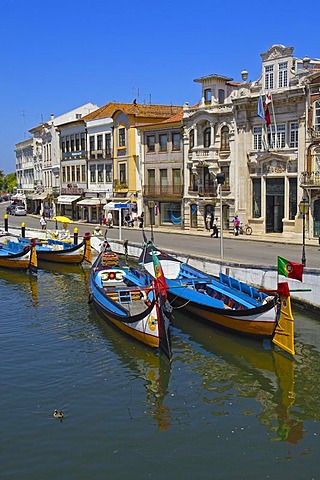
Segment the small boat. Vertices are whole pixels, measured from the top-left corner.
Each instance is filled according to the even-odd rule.
[[[126,265],[120,261],[118,255],[110,250],[108,243],[102,250],[91,268],[89,282],[89,302],[92,302],[103,318],[109,321],[124,332],[143,343],[151,347],[160,348],[170,359],[171,351],[168,329],[170,309],[165,297],[160,292],[155,281],[147,274]]]
[[[8,268],[13,269],[24,270],[37,271],[37,256],[35,242],[33,239],[26,245],[16,242],[7,235],[0,236],[0,267]]]
[[[36,242],[36,248],[38,260],[42,261],[67,264],[81,264],[84,260],[92,264],[92,253],[91,248],[90,235],[86,234],[83,239],[83,241],[78,244],[57,240],[51,239],[49,238],[45,240],[39,238]],[[29,244],[30,239],[18,237],[17,241],[22,244],[25,245]]]
[[[168,288],[168,298],[172,307],[181,309],[213,324],[227,329],[235,333],[243,334],[258,338],[268,338],[283,349],[294,355],[294,342],[293,319],[291,308],[289,285],[285,282],[278,284],[278,289],[272,292],[264,292],[220,272],[219,277],[215,277],[158,250],[149,242],[145,246],[138,262],[150,275],[154,276],[154,261],[152,257],[152,252],[156,255],[161,266]]]

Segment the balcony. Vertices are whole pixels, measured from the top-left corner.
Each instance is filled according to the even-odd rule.
[[[146,197],[151,197],[155,199],[158,198],[164,198],[168,199],[173,198],[182,198],[183,194],[183,186],[181,185],[144,185],[143,188],[143,195]]]
[[[91,160],[108,159],[112,159],[110,150],[100,149],[102,150],[90,150],[89,155],[89,159]]]
[[[300,187],[305,188],[305,187],[312,188],[319,188],[320,186],[320,171],[315,171],[317,172],[302,172],[299,179],[300,183]]]
[[[119,193],[128,193],[128,187],[127,183],[118,181],[119,180],[115,179],[113,185],[113,191]]]

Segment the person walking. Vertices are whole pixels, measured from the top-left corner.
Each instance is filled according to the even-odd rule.
[[[39,221],[41,226],[42,230],[46,230],[47,221],[46,220],[44,214],[40,219]]]
[[[211,237],[214,238],[218,238],[218,231],[217,220],[219,219],[215,218],[213,221],[212,228],[213,231],[212,232]]]
[[[109,211],[107,215],[107,225],[109,228],[113,228],[113,217],[111,212]]]
[[[239,221],[238,215],[235,215],[234,220],[233,218],[234,228],[234,235],[237,236],[239,235],[240,219]]]

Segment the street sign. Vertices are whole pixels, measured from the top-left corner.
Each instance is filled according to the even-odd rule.
[[[114,209],[125,209],[134,208],[134,204],[132,203],[115,203],[114,205]]]

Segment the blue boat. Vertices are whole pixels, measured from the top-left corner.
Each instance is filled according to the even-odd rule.
[[[38,266],[37,259],[35,240],[31,240],[27,245],[22,244],[11,239],[4,233],[0,238],[0,267],[13,269],[20,270],[27,270],[36,271]]]
[[[110,322],[125,333],[139,341],[151,347],[161,349],[170,359],[171,353],[169,334],[169,323],[170,309],[165,297],[160,292],[155,281],[147,274],[120,262],[118,255],[107,246],[99,255],[91,268],[89,282],[89,299],[104,319]]]
[[[294,355],[294,327],[290,299],[290,291],[286,282],[280,283],[274,292],[266,293],[236,279],[220,272],[219,278],[201,271],[182,261],[161,251],[150,242],[145,244],[145,246],[139,260],[139,265],[150,274],[154,276],[154,261],[152,257],[152,252],[158,258],[168,287],[168,298],[172,307],[181,309],[215,325],[229,330],[235,333],[249,335],[255,338],[269,338],[281,348]]]

